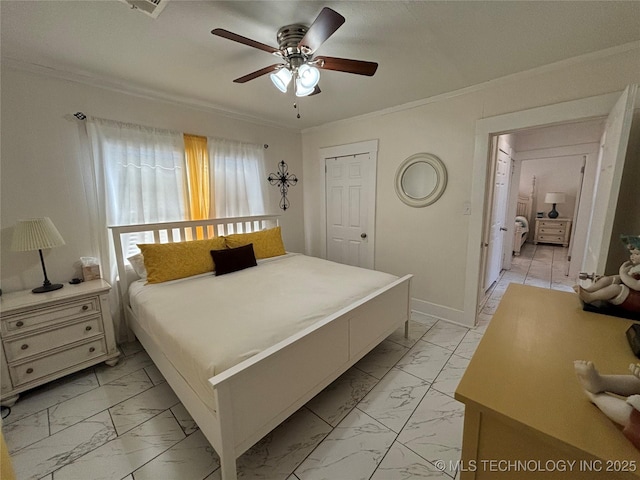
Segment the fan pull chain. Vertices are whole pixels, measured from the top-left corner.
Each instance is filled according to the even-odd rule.
[[[300,108],[296,102],[294,102],[293,106],[297,111],[298,112],[296,116],[299,120],[301,117],[300,112]]]

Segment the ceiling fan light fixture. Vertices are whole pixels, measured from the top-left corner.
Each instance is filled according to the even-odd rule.
[[[288,92],[287,91],[288,85],[292,78],[292,73],[288,68],[284,67],[278,70],[277,72],[270,74],[270,79],[277,89],[284,93]]]
[[[319,83],[320,75],[319,69],[315,67],[305,63],[298,68],[297,76],[301,86],[306,89],[310,88],[313,89]]]
[[[295,85],[295,93],[297,97],[302,97],[307,96],[314,92],[315,88],[316,87],[306,87],[302,85],[300,78],[296,78]]]

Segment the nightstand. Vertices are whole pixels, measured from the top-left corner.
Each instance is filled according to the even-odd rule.
[[[107,296],[112,286],[100,279],[73,285],[66,284],[62,289],[46,293],[35,294],[28,290],[4,294],[0,299],[0,405],[11,406],[16,402],[20,393],[24,391],[85,368],[103,361],[110,365],[116,365],[120,353],[116,346],[113,323]]]
[[[546,218],[536,218],[535,229],[534,244],[543,243],[560,244],[565,247],[568,247],[571,228],[571,224],[572,220],[567,218],[558,218],[554,219]]]

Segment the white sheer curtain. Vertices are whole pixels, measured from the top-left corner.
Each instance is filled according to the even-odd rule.
[[[211,182],[215,204],[215,213],[217,218],[256,215],[262,215],[266,213],[267,196],[266,187],[266,176],[264,162],[264,149],[262,145],[251,144],[230,140],[207,137],[212,176]]]
[[[185,220],[186,216],[184,142],[182,133],[101,119],[93,118],[86,121],[93,159],[93,186],[85,179],[85,188],[93,191],[96,205],[92,228],[97,232],[101,232],[96,240],[99,250],[103,277],[113,285],[112,293],[116,291],[117,272],[113,249],[106,226]],[[118,339],[123,340],[129,335],[121,319],[119,308],[112,308]],[[140,238],[130,238],[124,241],[135,249],[135,244],[145,240]],[[112,307],[118,306],[117,297],[113,296]]]

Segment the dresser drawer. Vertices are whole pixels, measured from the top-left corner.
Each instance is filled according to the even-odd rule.
[[[103,337],[94,340],[35,360],[23,362],[18,365],[9,365],[10,374],[12,381],[14,387],[34,381],[40,378],[101,356],[106,353],[106,344]]]
[[[566,231],[564,227],[554,226],[544,227],[540,226],[538,230],[539,236],[542,235],[559,235],[563,236],[565,232]]]
[[[558,228],[566,229],[567,222],[565,221],[557,221],[539,220],[538,223],[539,227]]]
[[[23,336],[13,339],[4,341],[5,354],[9,363],[18,360],[57,348],[58,347],[94,337],[102,334],[102,324],[98,315],[94,317],[63,327],[27,336]]]
[[[34,309],[28,312],[7,316],[2,318],[2,328],[4,332],[9,332],[13,333],[28,329],[31,327],[40,326],[48,322],[53,323],[72,319],[75,317],[95,314],[100,312],[100,303],[98,297],[91,297],[58,305],[53,307]]]
[[[564,235],[538,235],[536,239],[538,242],[557,243],[564,243]]]

